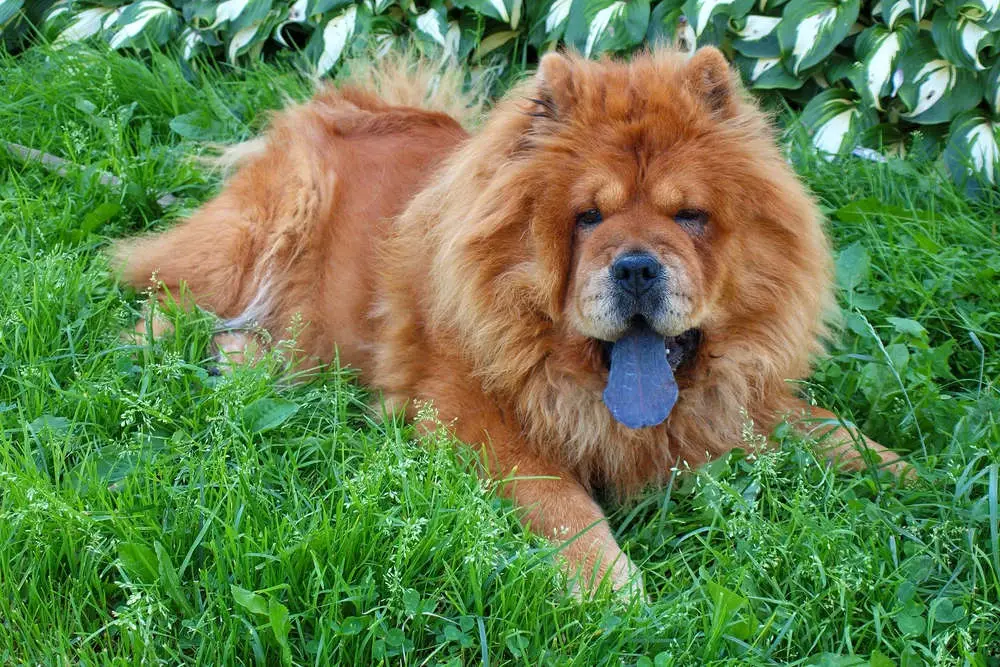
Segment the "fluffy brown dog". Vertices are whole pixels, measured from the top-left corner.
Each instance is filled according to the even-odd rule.
[[[421,102],[428,78],[397,69],[376,85],[324,90],[308,103],[277,115],[266,138],[241,149],[242,163],[221,194],[183,224],[162,234],[118,244],[113,255],[127,283],[178,290],[185,281],[198,304],[219,314],[233,331],[255,322],[278,340],[295,315],[308,323],[296,342],[306,354],[324,361],[338,355],[389,401],[414,413],[414,405],[428,401],[462,441],[481,446],[490,472],[520,507],[533,530],[561,542],[577,535],[561,553],[591,586],[610,573],[614,587],[626,586],[632,571],[589,492],[599,485],[626,494],[662,481],[680,464],[697,465],[738,445],[749,421],[765,435],[782,419],[822,435],[825,451],[857,467],[864,462],[834,416],[796,399],[787,381],[806,377],[825,333],[824,316],[832,304],[830,249],[814,205],[780,155],[765,116],[746,98],[719,51],[707,48],[690,57],[664,50],[637,55],[628,63],[555,54],[545,55],[538,72],[503,99],[472,138],[442,106],[448,91]],[[232,332],[219,340],[229,349],[243,347],[248,335]],[[864,439],[884,462],[899,465],[892,452]]]

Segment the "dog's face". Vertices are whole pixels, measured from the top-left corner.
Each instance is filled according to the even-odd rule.
[[[745,242],[746,237],[771,234],[767,224],[756,223],[773,192],[755,181],[762,124],[757,113],[748,133],[736,83],[720,53],[704,49],[688,61],[678,56],[636,64],[594,63],[561,56],[546,56],[540,69],[537,118],[530,137],[539,181],[545,182],[537,200],[533,230],[538,248],[553,249],[548,268],[564,275],[558,287],[561,317],[577,335],[613,343],[640,320],[666,339],[701,326],[726,288],[731,269],[759,239]],[[740,140],[741,133],[755,136],[749,144]]]

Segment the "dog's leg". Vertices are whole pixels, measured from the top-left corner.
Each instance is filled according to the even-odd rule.
[[[836,465],[848,470],[859,471],[868,469],[870,457],[874,455],[877,466],[886,468],[901,478],[914,476],[913,468],[894,452],[864,435],[858,430],[849,430],[835,414],[825,409],[810,405],[804,401],[796,399],[795,409],[789,417],[789,423],[800,432],[816,441],[816,449]]]
[[[482,410],[464,412],[454,426],[455,435],[465,443],[483,443],[485,434],[484,456],[492,477],[501,481],[499,492],[509,498],[522,510],[521,521],[534,533],[549,539],[560,546],[559,556],[567,573],[574,582],[573,593],[592,592],[608,577],[613,589],[630,596],[644,596],[641,573],[620,548],[612,534],[603,511],[576,477],[570,472],[531,453],[531,448],[506,426],[506,422],[489,407],[490,403],[484,400]],[[440,422],[422,425],[431,428]]]

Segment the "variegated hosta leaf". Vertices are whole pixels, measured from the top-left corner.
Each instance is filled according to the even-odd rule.
[[[750,15],[730,22],[730,28],[736,37],[733,41],[733,46],[737,51],[745,56],[756,58],[775,58],[780,56],[780,47],[777,36],[777,28],[781,21],[781,17],[776,17],[756,15]]]
[[[23,0],[0,0],[0,30],[10,21],[14,18],[24,5]]]
[[[109,40],[110,48],[116,49],[128,46],[146,47],[151,44],[163,45],[178,29],[182,20],[177,11],[165,3],[157,0],[141,0],[126,6],[111,28],[113,32]]]
[[[358,6],[352,5],[317,29],[306,48],[306,54],[314,64],[314,72],[316,76],[322,76],[331,70],[341,58],[355,33],[358,21]]]
[[[59,34],[54,41],[54,46],[60,46],[70,42],[83,40],[95,35],[104,28],[105,19],[117,16],[115,8],[106,7],[97,7],[84,10],[74,15],[71,21]],[[49,21],[57,14],[53,13],[49,15]]]
[[[791,71],[797,75],[801,72],[820,63],[841,43],[848,34],[858,17],[860,6],[860,0],[846,0],[842,2],[835,0],[793,0],[784,8],[782,21],[778,28],[778,37],[782,51],[788,59]]]
[[[754,0],[686,0],[683,6],[684,12],[691,24],[697,37],[701,37],[714,16],[722,14],[731,20],[741,18],[753,8]]]
[[[1000,115],[1000,59],[993,66],[987,75],[985,81],[984,97],[992,109],[995,114]]]
[[[893,95],[895,91],[892,81],[893,74],[896,70],[900,56],[912,42],[916,33],[916,25],[912,23],[904,23],[896,30],[889,30],[881,25],[873,25],[860,34],[855,44],[855,51],[862,64],[863,78],[862,84],[858,88],[866,102],[882,110],[881,98]]]
[[[646,36],[646,41],[651,44],[669,44],[684,52],[692,53],[697,47],[697,39],[695,33],[681,7],[679,2],[668,0],[659,4],[652,10]]]
[[[931,0],[882,0],[881,12],[883,19],[888,27],[892,30],[901,18],[907,17],[919,22],[926,14]]]
[[[870,110],[866,110],[852,92],[844,89],[833,88],[820,93],[807,104],[801,117],[801,121],[809,132],[812,145],[821,153],[828,157],[849,152],[854,149],[862,132],[877,123],[877,118]]]
[[[981,25],[963,17],[953,18],[942,8],[935,12],[932,24],[932,37],[940,52],[946,59],[957,66],[978,71],[986,69],[980,59],[980,51],[990,44],[992,34]]]
[[[956,117],[950,127],[948,143],[943,154],[945,163],[954,180],[961,185],[965,185],[968,192],[974,194],[982,187],[995,186],[1000,178],[1000,122],[993,121],[980,111],[976,110]]]
[[[748,57],[738,53],[735,58],[735,62],[748,86],[755,89],[799,89],[806,80],[792,75],[786,68],[780,57],[764,58]]]
[[[523,9],[522,0],[455,0],[454,5],[459,8],[466,8],[471,9],[478,13],[501,21],[516,29],[519,24]]]
[[[416,21],[416,25],[418,36],[436,44],[442,48],[446,46],[446,36],[449,28],[445,13],[442,8],[431,8],[417,17]]]
[[[978,23],[988,30],[992,31],[1000,29],[1000,0],[944,0],[944,8],[952,18],[963,17]]]
[[[563,37],[569,18],[573,0],[551,0],[539,1],[533,0],[526,3],[527,19],[529,23],[529,43],[538,48],[542,48],[548,45],[553,45]]]
[[[181,34],[180,38],[182,46],[182,56],[185,61],[191,60],[200,48],[205,42],[204,38],[199,31],[192,28],[186,28]]]
[[[645,36],[649,21],[650,13],[649,0],[575,0],[572,7],[566,29],[565,39],[588,56],[605,51],[618,51],[630,48],[640,43]]]
[[[971,109],[977,105],[982,96],[982,88],[975,73],[957,67],[939,55],[933,42],[925,35],[921,35],[916,43],[900,59],[899,68],[902,72],[903,82],[898,91],[898,96],[907,110],[902,116],[912,122],[927,124],[948,122],[958,114]]]

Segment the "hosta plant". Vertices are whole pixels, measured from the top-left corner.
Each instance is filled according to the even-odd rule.
[[[169,0],[29,2],[25,0],[0,0],[0,25],[23,30],[25,13],[50,4],[41,22],[42,31],[58,45],[89,38],[104,39],[112,49],[172,48],[186,61],[201,53],[235,62],[282,51],[304,64],[313,75],[325,75],[353,48],[374,43],[385,49],[406,38],[440,55],[443,64],[467,64],[476,74],[517,64],[525,65],[543,51],[566,43],[587,54],[628,51],[648,42],[669,41],[689,50],[701,44],[716,44],[728,54],[751,89],[781,94],[794,106],[804,106],[800,122],[815,149],[828,157],[851,153],[875,159],[914,151],[939,155],[950,174],[973,194],[996,186],[1000,176],[1000,0],[694,0],[366,0],[360,3],[341,0]]]

